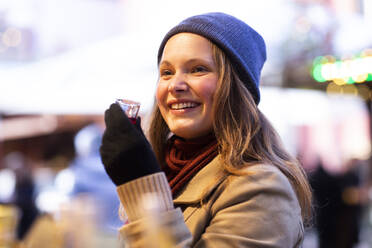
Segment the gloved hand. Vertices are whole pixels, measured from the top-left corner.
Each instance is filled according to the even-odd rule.
[[[105,117],[106,129],[103,135],[100,151],[101,159],[104,165],[106,172],[114,183],[118,186],[140,177],[161,171],[156,158],[149,143],[143,133],[140,124],[140,118],[137,119],[136,124],[133,124],[117,103],[111,104],[110,108],[105,111]]]

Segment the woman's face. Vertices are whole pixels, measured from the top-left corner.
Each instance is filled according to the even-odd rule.
[[[217,87],[218,75],[217,69],[213,57],[211,44],[205,37],[190,33],[180,33],[171,37],[166,44],[163,53],[159,66],[159,80],[156,93],[156,100],[161,113],[171,132],[186,139],[193,139],[208,134],[213,129],[213,114],[212,109],[214,93]]]

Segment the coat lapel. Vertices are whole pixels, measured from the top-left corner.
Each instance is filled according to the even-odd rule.
[[[184,189],[173,201],[175,205],[182,204],[189,204],[198,203],[205,199],[224,179],[226,176],[223,170],[222,165],[221,159],[218,154],[213,160],[196,174],[185,187]]]

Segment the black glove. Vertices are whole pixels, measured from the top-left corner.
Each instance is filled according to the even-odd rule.
[[[143,133],[140,124],[140,118],[137,119],[136,124],[133,124],[122,110],[120,106],[116,104],[111,104],[110,108],[105,111],[105,117],[106,129],[103,135],[100,151],[101,158],[107,173],[113,182],[118,186],[130,181],[146,175],[152,174],[161,171],[156,158],[149,143]]]

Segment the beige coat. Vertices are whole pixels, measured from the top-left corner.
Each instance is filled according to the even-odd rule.
[[[129,247],[148,247],[145,242],[148,237],[145,233],[148,222],[145,218],[140,219],[140,212],[139,195],[149,192],[157,191],[161,196],[163,206],[165,210],[161,214],[161,218],[168,230],[177,247],[219,247],[290,248],[300,247],[303,239],[304,232],[299,204],[295,194],[287,178],[276,167],[269,165],[255,165],[246,169],[247,175],[241,176],[225,176],[218,155],[214,160],[200,171],[187,185],[182,193],[174,199],[175,210],[170,202],[171,201],[169,187],[163,173],[156,174],[141,178],[118,187],[119,196],[129,218],[129,224],[123,226],[120,231],[127,241]]]

